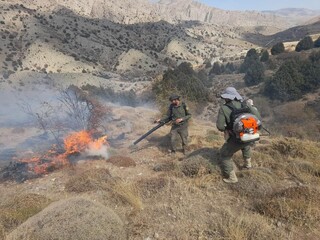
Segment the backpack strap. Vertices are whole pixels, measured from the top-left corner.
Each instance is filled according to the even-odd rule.
[[[233,128],[233,124],[236,118],[236,115],[238,115],[242,113],[249,113],[251,112],[247,105],[243,102],[240,102],[241,105],[240,108],[236,108],[232,102],[230,103],[232,104],[225,104],[231,111],[230,117],[230,122],[227,122],[227,129],[232,130]]]
[[[181,105],[183,108],[185,112],[185,115],[188,115],[188,112],[186,104],[183,102],[182,101]],[[174,106],[173,104],[170,104],[169,108],[170,112],[170,118],[172,118],[172,110]]]

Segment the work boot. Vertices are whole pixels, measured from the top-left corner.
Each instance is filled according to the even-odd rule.
[[[244,163],[243,168],[246,169],[251,169],[252,167],[251,158],[246,158],[248,159],[244,159]]]
[[[227,183],[237,183],[238,181],[237,177],[234,170],[230,172],[229,177],[230,178],[224,178],[223,181]]]

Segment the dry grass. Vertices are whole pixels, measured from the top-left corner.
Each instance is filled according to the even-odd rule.
[[[36,214],[50,204],[51,200],[50,200],[44,196],[36,194],[25,194],[21,195],[18,195],[13,198],[9,199],[4,203],[0,204],[0,226],[3,228],[0,228],[0,232],[9,231],[13,229],[22,223],[30,217]]]
[[[85,240],[90,239],[94,240],[107,239],[112,239],[117,240],[126,239],[126,235],[123,222],[112,210],[106,207],[101,204],[91,200],[77,197],[60,201],[54,203],[35,216],[29,219],[23,224],[9,234],[7,240],[21,239],[44,240],[59,240],[72,239]]]
[[[124,203],[128,203],[133,209],[133,211],[138,211],[143,209],[143,205],[140,197],[140,193],[138,188],[136,184],[123,181],[117,181],[117,182],[112,188],[113,193],[115,193],[118,200],[122,201]]]
[[[255,210],[261,214],[285,223],[292,223],[301,226],[306,226],[310,227],[315,225],[320,219],[320,212],[319,208],[320,200],[320,194],[319,190],[304,186],[300,187],[292,187],[273,194],[261,200],[258,200],[255,204]]]
[[[1,223],[0,226],[0,239],[2,239],[0,240],[5,239],[5,234],[6,236],[5,232],[5,229],[3,225]]]
[[[112,176],[107,168],[111,166],[105,161],[101,161],[97,164],[85,165],[86,171],[82,164],[71,172],[74,176],[64,179],[67,195],[86,196],[93,203],[103,203],[101,209],[108,206],[116,211],[126,225],[122,225],[128,233],[127,238],[131,240],[146,239],[214,239],[220,240],[265,239],[301,239],[301,235],[294,233],[301,231],[307,236],[316,235],[317,231],[316,227],[320,219],[319,204],[319,193],[316,187],[319,183],[319,167],[318,158],[320,152],[318,143],[286,138],[270,138],[266,142],[257,143],[252,155],[254,169],[237,171],[239,182],[233,185],[227,185],[223,183],[218,165],[218,148],[223,142],[213,136],[206,139],[202,137],[193,138],[195,145],[200,144],[180,162],[175,158],[163,156],[155,158],[159,153],[150,148],[146,151],[134,152],[130,157],[135,160],[140,158],[142,153],[145,158],[158,159],[153,173],[151,169],[155,162],[151,161],[140,162],[135,168],[120,169],[112,166]],[[86,239],[98,239],[105,230],[100,224],[93,232],[90,223],[76,222],[84,228]],[[94,211],[87,215],[82,208],[87,208],[85,203],[77,204],[80,216],[88,216],[96,222],[100,214]],[[45,236],[36,229],[37,235],[30,235],[32,240],[45,239],[54,239],[44,231]],[[234,157],[236,163],[242,164],[242,157],[239,151]],[[30,219],[41,217],[42,212],[21,224],[31,226]],[[26,230],[27,233],[34,230],[34,226],[29,228],[19,228],[13,232]],[[81,219],[77,213],[72,213],[71,222],[76,218]],[[51,210],[51,214],[62,214],[59,209]],[[291,187],[308,182],[308,187]],[[70,234],[70,229],[62,229],[66,234]],[[50,224],[59,224],[50,222],[42,227],[46,228]],[[138,174],[144,170],[143,174]]]
[[[137,186],[139,187],[141,194],[144,198],[148,198],[153,197],[157,194],[161,192],[168,184],[168,179],[164,177],[151,177],[153,178],[142,179],[137,182]]]
[[[167,161],[167,162],[160,163],[155,165],[153,169],[154,171],[159,172],[168,172],[178,170],[178,164],[175,162],[171,161]]]
[[[206,159],[198,155],[194,155],[196,156],[192,156],[183,161],[180,166],[180,169],[185,176],[189,177],[202,176],[213,173],[214,171],[214,166]]]
[[[215,130],[208,130],[206,133],[205,140],[209,143],[210,143],[223,140],[223,137],[221,133]]]
[[[289,175],[294,176],[298,178],[304,178],[310,180],[311,177],[314,180],[319,177],[319,173],[320,167],[318,157],[320,154],[320,143],[304,140],[300,140],[293,138],[278,138],[272,140],[271,144],[267,145],[258,146],[253,154],[253,159],[258,162],[258,166],[268,168],[270,169],[280,177],[285,177]]]
[[[214,174],[207,174],[209,175],[205,175],[197,177],[196,177],[185,181],[188,183],[198,188],[205,189],[213,189],[221,182],[221,178],[220,175]]]
[[[136,165],[135,161],[132,158],[124,156],[113,156],[111,157],[106,161],[109,162],[116,166],[121,167],[135,167]]]
[[[278,186],[277,180],[277,176],[267,169],[253,169],[249,171],[242,171],[238,173],[239,182],[235,185],[229,185],[230,189],[231,189],[241,196],[253,198],[258,198],[263,197],[273,192]]]
[[[257,214],[237,213],[236,212],[226,209],[220,213],[218,221],[214,223],[215,233],[216,236],[212,239],[244,240],[267,239],[275,239],[273,240],[281,239],[282,234],[272,228],[272,225],[261,216]]]
[[[200,177],[186,178],[179,178],[171,177],[166,179],[167,185],[163,187],[161,185],[161,190],[156,192],[155,198],[146,198],[144,203],[145,209],[133,218],[129,226],[129,239],[133,240],[140,239],[153,238],[156,233],[158,239],[231,239],[241,240],[248,239],[282,239],[281,230],[275,230],[270,222],[264,217],[256,213],[249,212],[244,208],[238,209],[242,205],[240,199],[231,196],[230,193],[224,193],[224,185],[213,175],[205,175]],[[155,184],[156,178],[151,181]]]
[[[91,191],[104,190],[108,189],[110,184],[113,184],[114,180],[111,175],[108,169],[102,168],[98,169],[90,169],[71,178],[65,185],[65,189],[69,192],[81,193]]]
[[[90,169],[79,174],[73,177],[65,184],[65,188],[68,192],[79,193],[83,193],[100,191],[110,201],[116,204],[122,203],[125,204],[129,204],[134,210],[138,210],[142,209],[142,203],[140,199],[140,195],[138,190],[134,184],[126,182],[118,178],[113,178],[110,173],[108,169],[103,168],[99,169]]]

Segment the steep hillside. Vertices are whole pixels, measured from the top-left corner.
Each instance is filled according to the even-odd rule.
[[[105,1],[103,0],[76,1],[65,1],[61,0],[49,1],[26,1],[28,0],[19,1],[15,0],[10,2],[22,3],[31,8],[50,11],[61,6],[68,8],[76,13],[87,17],[98,18],[103,18],[115,22],[123,24],[129,24],[145,22],[153,22],[163,20],[173,23],[180,21],[198,21],[221,25],[252,27],[260,26],[269,27],[275,27],[282,29],[292,26],[286,19],[273,14],[267,14],[250,11],[246,12],[228,11],[210,7],[193,0],[164,0],[153,3],[147,0],[140,0],[134,2],[127,0],[121,2],[112,0]]]
[[[319,143],[279,137],[262,137],[261,141],[254,146],[253,153],[254,168],[250,170],[241,170],[242,160],[241,154],[236,154],[234,158],[240,183],[231,186],[223,183],[218,165],[218,151],[224,141],[221,133],[217,132],[212,123],[195,119],[190,126],[190,153],[184,157],[180,151],[175,158],[167,154],[169,126],[164,126],[133,148],[130,147],[131,143],[153,126],[152,121],[159,112],[146,108],[121,107],[102,102],[113,111],[107,116],[105,124],[110,146],[108,148],[109,159],[96,156],[70,157],[71,164],[59,169],[20,183],[18,177],[23,169],[12,167],[0,169],[0,239],[66,239],[76,235],[78,239],[106,239],[110,238],[125,239],[283,239],[301,240],[307,235],[309,239],[317,239],[319,235],[319,174],[320,168],[318,160],[319,152]],[[36,137],[47,137],[27,126],[2,129],[1,142],[5,144],[8,138],[15,139],[14,143],[18,146],[26,142],[35,143]],[[36,147],[33,151],[23,152],[24,159],[37,156]]]
[[[205,60],[220,59],[227,57],[238,58],[243,54],[242,50],[253,46],[241,40],[241,29],[222,27],[210,24],[202,24],[198,22],[182,22],[178,24],[173,24],[163,21],[151,23],[141,23],[126,25],[112,22],[108,20],[103,20],[88,18],[78,15],[64,7],[55,8],[50,12],[45,12],[41,9],[34,10],[21,5],[15,5],[1,2],[0,8],[2,12],[1,21],[1,40],[0,52],[2,61],[0,68],[3,73],[3,79],[7,79],[10,74],[17,71],[33,71],[45,73],[87,73],[104,77],[110,71],[127,75],[132,77],[144,75],[154,76],[161,72],[169,66],[173,66],[182,61],[188,61],[195,65],[202,64]]]
[[[320,21],[317,21],[310,24],[298,26],[296,27],[290,28],[284,31],[282,31],[272,35],[264,35],[260,34],[252,33],[245,34],[245,38],[246,40],[255,44],[268,47],[273,45],[278,42],[297,41],[299,41],[306,36],[309,35],[319,34],[320,32]]]
[[[273,11],[262,11],[263,13],[272,14],[276,15],[280,17],[286,18],[286,20],[294,25],[302,25],[302,23],[306,23],[305,24],[312,19],[320,16],[320,9],[312,9],[294,8],[284,8],[286,9],[281,9]]]

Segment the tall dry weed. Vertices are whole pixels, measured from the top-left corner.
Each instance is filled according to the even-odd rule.
[[[0,226],[0,240],[4,240],[5,238],[5,229],[3,225],[1,223]]]
[[[72,177],[66,184],[65,187],[68,192],[81,193],[100,191],[105,194],[105,198],[107,198],[111,201],[115,203],[120,203],[128,204],[134,208],[134,210],[142,210],[142,204],[139,192],[137,187],[133,184],[124,181],[118,178],[113,178],[110,173],[108,169],[100,168],[102,169],[90,169]]]
[[[124,181],[120,180],[122,181],[117,181],[117,183],[112,186],[112,189],[114,193],[116,193],[119,199],[120,200],[126,203],[128,203],[132,206],[134,211],[139,211],[143,209],[143,205],[141,199],[139,189],[136,185],[136,184]]]

